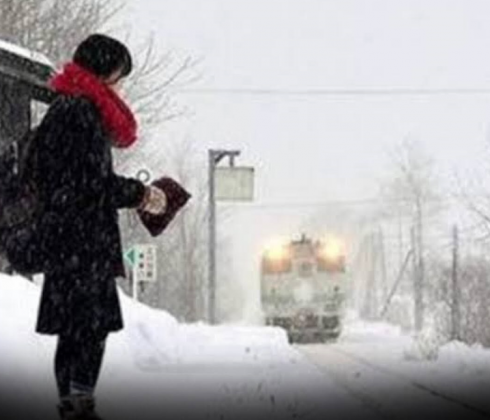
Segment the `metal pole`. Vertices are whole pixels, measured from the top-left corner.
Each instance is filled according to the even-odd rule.
[[[379,238],[378,236],[379,246],[380,263],[381,273],[381,281],[382,287],[381,289],[382,301],[386,301],[388,293],[387,276],[387,269],[386,254],[384,236],[384,232],[380,227],[379,232]]]
[[[363,309],[363,315],[368,321],[373,319],[375,303],[375,281],[376,281],[374,272],[375,268],[375,257],[373,247],[373,234],[370,232],[366,239],[367,246],[366,247],[366,251],[364,255],[365,265],[367,273],[366,276],[365,289]]]
[[[399,203],[398,206],[398,260],[399,266],[401,266],[403,262],[403,235],[402,220],[401,207]]]
[[[210,324],[214,324],[216,321],[215,305],[216,301],[216,214],[215,191],[215,163],[216,165],[215,151],[209,149],[209,160],[208,164],[209,168],[209,217],[209,244],[208,248],[209,254],[208,270],[209,284],[208,315],[208,320]]]
[[[416,232],[416,228],[412,227],[411,231],[411,235],[412,249],[414,250],[413,271],[413,282],[414,304],[414,328],[417,332],[421,330],[423,322],[422,307],[422,290],[421,275],[420,254],[421,250],[419,246],[420,242],[417,241]]]
[[[240,153],[240,151],[234,150],[208,150],[208,166],[209,203],[209,258],[208,267],[209,271],[208,275],[209,279],[208,319],[210,324],[214,324],[217,322],[216,309],[216,223],[216,210],[215,187],[215,167],[226,155],[230,160],[230,166],[234,166],[234,160]]]
[[[367,267],[368,267],[367,283],[366,298],[366,307],[365,312],[368,320],[373,320],[375,311],[376,303],[376,291],[377,293],[376,287],[375,258],[376,258],[374,250],[374,237],[373,233],[370,233],[368,239]]]
[[[417,214],[418,224],[417,228],[418,256],[418,286],[417,301],[418,309],[417,330],[421,330],[423,326],[424,322],[425,314],[424,316],[425,309],[424,305],[425,273],[424,251],[423,232],[423,222],[422,205],[419,197],[417,200]]]
[[[451,307],[452,323],[452,340],[460,340],[460,300],[458,280],[458,263],[459,243],[458,230],[457,226],[454,226],[453,231],[453,253],[452,276],[452,303]]]
[[[136,265],[134,265],[132,269],[132,278],[133,296],[134,300],[138,301],[138,293],[137,280],[136,269]]]

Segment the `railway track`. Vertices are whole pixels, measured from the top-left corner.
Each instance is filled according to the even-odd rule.
[[[434,416],[449,415],[451,419],[490,419],[490,411],[465,400],[459,397],[423,384],[405,374],[380,366],[361,356],[333,346],[322,346],[321,350],[307,346],[299,346],[300,350],[323,372],[327,374],[335,383],[360,402],[377,418],[390,420],[422,418],[428,415]]]

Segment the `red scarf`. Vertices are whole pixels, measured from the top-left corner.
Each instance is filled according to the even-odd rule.
[[[112,142],[115,147],[124,148],[131,146],[136,140],[137,136],[137,124],[134,115],[126,103],[109,87],[103,83],[100,79],[90,72],[82,67],[74,63],[68,63],[64,67],[62,72],[51,79],[50,86],[57,92],[62,94],[78,96],[85,96],[95,104],[100,111],[104,125],[110,135]]]

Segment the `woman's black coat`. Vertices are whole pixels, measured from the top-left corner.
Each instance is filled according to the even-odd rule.
[[[39,333],[52,334],[76,333],[85,328],[101,334],[122,329],[123,323],[115,280],[117,276],[124,276],[124,271],[117,209],[137,207],[143,198],[145,187],[140,181],[116,175],[113,170],[110,140],[102,122],[101,115],[93,103],[83,97],[59,96],[51,106],[38,129],[36,137],[36,148],[38,152],[38,186],[43,209],[39,220],[42,248],[49,268],[46,270],[36,329]]]

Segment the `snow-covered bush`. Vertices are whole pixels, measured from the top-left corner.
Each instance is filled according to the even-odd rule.
[[[435,311],[426,317],[426,321],[422,330],[414,335],[414,339],[410,347],[405,350],[404,355],[404,359],[409,360],[423,361],[425,360],[432,361],[438,358],[440,346],[441,346],[446,342],[446,338],[444,332],[440,330],[437,320],[437,311]]]
[[[486,347],[490,346],[490,301],[490,262],[484,258],[472,257],[460,261],[458,273],[459,296],[459,331],[457,339],[469,344],[479,343]],[[444,335],[445,343],[455,338],[452,334],[453,330],[452,308],[453,302],[452,271],[447,262],[446,266],[440,265],[436,275],[432,277],[426,304],[427,308],[438,308],[434,312],[434,320],[440,335]]]
[[[385,320],[390,323],[401,327],[402,331],[410,331],[413,327],[413,297],[408,295],[404,295],[395,295],[392,300],[385,316]]]

